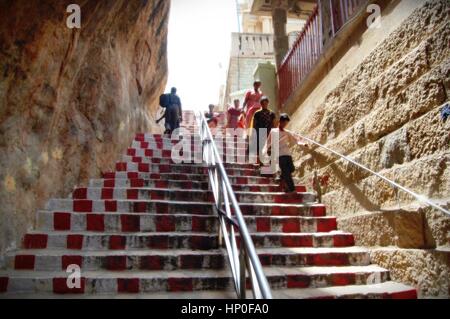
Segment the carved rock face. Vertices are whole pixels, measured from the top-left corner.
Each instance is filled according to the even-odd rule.
[[[111,169],[118,155],[125,149],[136,132],[150,131],[157,105],[157,98],[165,86],[167,69],[166,48],[169,1],[86,1],[81,6],[81,29],[69,29],[66,24],[68,1],[45,0],[41,1],[18,1],[0,2],[0,126],[0,183],[0,255],[8,247],[12,247],[25,230],[33,224],[36,209],[43,207],[49,196],[66,196],[76,184],[83,184],[89,176],[98,176],[101,171]]]

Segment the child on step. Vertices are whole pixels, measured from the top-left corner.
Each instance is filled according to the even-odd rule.
[[[295,167],[293,161],[290,149],[292,145],[296,143],[296,144],[307,148],[309,144],[302,142],[301,138],[292,132],[285,129],[288,124],[290,120],[289,116],[286,114],[281,114],[280,116],[278,128],[272,129],[269,135],[263,150],[264,154],[275,150],[271,150],[272,144],[272,140],[276,138],[279,139],[279,150],[278,154],[279,158],[279,164],[281,171],[281,180],[285,185],[285,193],[295,193],[296,191],[295,185],[291,174],[295,171]]]

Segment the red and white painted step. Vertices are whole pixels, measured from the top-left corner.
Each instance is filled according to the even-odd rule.
[[[21,249],[8,253],[5,257],[7,268],[0,272],[0,298],[10,296],[54,296],[116,297],[124,294],[152,298],[168,297],[175,298],[227,298],[233,295],[226,253],[218,241],[218,221],[213,209],[213,196],[208,184],[207,167],[200,163],[177,163],[172,158],[172,147],[178,143],[178,139],[148,134],[138,134],[126,154],[121,156],[114,172],[105,172],[100,178],[92,179],[87,187],[76,187],[68,199],[50,199],[45,210],[38,211],[36,229],[25,234]],[[297,186],[298,194],[291,195],[283,193],[275,176],[260,176],[260,172],[251,164],[240,164],[237,160],[225,166],[275,298],[417,298],[416,289],[390,281],[389,271],[371,264],[368,250],[354,245],[354,235],[337,230],[336,217],[326,215],[326,206],[316,203],[314,194],[308,192],[305,186]],[[182,136],[194,144],[197,126],[193,112],[184,112],[184,124],[190,134]],[[80,285],[72,289],[67,283],[67,267],[73,265],[81,269]],[[231,142],[224,148],[225,152],[246,149],[247,144],[235,138],[230,138]],[[193,154],[201,155],[200,149],[192,147]]]

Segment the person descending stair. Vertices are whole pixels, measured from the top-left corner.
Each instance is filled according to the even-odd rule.
[[[277,153],[278,157],[278,162],[281,172],[281,184],[287,193],[296,193],[292,174],[295,170],[295,168],[291,153],[291,148],[294,143],[303,147],[308,148],[308,144],[303,142],[302,139],[285,128],[290,120],[288,114],[284,113],[280,115],[278,128],[275,128],[271,130],[263,149],[264,154],[270,152],[272,146],[272,142],[274,139],[278,139],[278,149]]]
[[[209,185],[208,166],[193,161],[174,163],[172,151],[180,141],[178,137],[139,133],[116,165],[114,171],[104,171],[101,176],[90,180],[89,185],[75,188],[70,197],[50,199],[45,208],[37,211],[36,228],[25,235],[21,247],[4,255],[6,267],[0,271],[0,298],[74,297],[99,298],[236,298],[226,252],[219,244],[219,224],[214,208],[214,196]],[[368,249],[355,246],[355,237],[350,233],[337,230],[336,217],[327,215],[325,205],[317,203],[315,194],[308,192],[305,186],[296,185],[297,194],[288,196],[275,182],[275,176],[264,177],[250,164],[227,161],[224,166],[242,212],[252,240],[275,298],[417,298],[416,289],[390,280],[389,271],[372,264]],[[193,155],[201,155],[202,146],[197,144],[199,130],[195,113],[184,111],[182,127],[188,132],[180,138],[191,143]],[[223,155],[232,149],[246,149],[247,143],[230,137],[222,151]],[[226,128],[220,122],[216,129],[219,133]]]

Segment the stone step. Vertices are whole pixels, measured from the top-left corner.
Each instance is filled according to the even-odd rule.
[[[189,145],[182,147],[183,145],[181,141],[175,142],[142,142],[134,140],[131,144],[130,148],[145,150],[162,151],[172,150],[179,152],[183,149],[189,150],[193,153],[202,153],[202,144],[199,142]],[[226,152],[226,154],[234,152],[234,154],[246,154],[247,150],[247,145],[235,144],[234,145],[223,143],[223,145],[221,141],[216,141],[216,146],[219,153]]]
[[[38,211],[37,229],[40,231],[76,231],[113,232],[137,232],[141,231],[146,232],[197,232],[218,233],[218,218],[214,216],[183,214],[166,215],[166,214],[142,214],[137,213],[129,214],[118,213],[84,214],[64,212]],[[279,216],[267,217],[245,216],[244,218],[250,232],[266,232],[271,231],[288,233],[311,232],[329,232],[337,229],[336,217],[291,217]]]
[[[133,172],[105,172],[102,174],[102,178],[107,179],[142,179],[146,180],[181,181],[198,181],[209,182],[209,177],[205,174],[198,174],[176,173],[157,173]],[[241,185],[256,184],[270,184],[277,183],[277,179],[273,177],[249,176],[240,176],[228,175],[229,183]],[[298,183],[298,179],[294,179],[295,182]]]
[[[293,289],[285,289],[275,290],[272,292],[273,298],[278,299],[417,299],[417,290],[409,286],[403,284],[390,281],[380,283],[367,285],[354,285],[338,286],[315,288]]]
[[[82,294],[115,293],[142,293],[160,291],[172,292],[187,291],[228,290],[233,284],[228,270],[209,270],[203,269],[199,270],[167,271],[163,270],[145,271],[82,271],[80,288],[69,288],[67,284],[68,273],[59,271],[48,272],[42,271],[13,271],[6,273],[0,271],[0,278],[4,291],[13,293],[52,292],[57,294],[74,293]],[[368,266],[314,267],[267,267],[263,268],[272,289],[322,288],[349,285],[363,286],[387,282],[390,278],[387,270],[374,265]]]
[[[214,202],[214,195],[212,191],[199,190],[154,188],[91,188],[76,188],[72,194],[72,198],[76,200],[125,200],[129,199],[136,200],[159,200],[182,201],[193,201]],[[315,202],[316,198],[315,194],[311,193],[297,193],[293,194],[264,192],[237,192],[236,190],[235,195],[239,203],[296,203]]]
[[[145,163],[123,162],[118,162],[115,167],[117,172],[135,172],[154,173],[158,174],[163,173],[171,173],[194,174],[202,174],[206,175],[208,172],[208,168],[199,166],[178,164],[153,164]],[[238,168],[225,168],[227,174],[234,176],[260,176],[260,172],[254,169]]]
[[[186,189],[210,190],[208,181],[200,182],[202,181],[194,181],[188,180],[184,181],[168,180],[155,180],[133,179],[92,179],[89,183],[89,187],[99,187],[101,188],[106,187],[137,188],[145,187],[152,188]],[[278,184],[251,184],[247,185],[237,184],[232,184],[233,191],[254,192],[282,192],[283,190]],[[295,187],[297,192],[307,192],[306,186],[299,185]]]
[[[153,149],[166,149],[164,150],[172,149],[176,145],[187,147],[191,150],[195,150],[202,151],[202,143],[199,138],[183,137],[179,139],[154,139],[150,138],[148,139],[137,138],[132,141],[131,146],[132,148]],[[248,142],[243,140],[241,142],[240,140],[228,139],[224,137],[218,137],[215,141],[217,148],[222,148],[245,150],[248,148],[249,144]]]
[[[160,150],[142,149],[128,148],[126,152],[125,156],[135,157],[136,158],[140,157],[141,158],[161,160],[169,160],[172,162],[176,161],[185,165],[201,164],[203,160],[203,154],[199,152],[192,152],[189,157],[183,158],[176,152],[172,158],[172,150]],[[219,156],[220,155],[225,167],[226,167],[228,163],[234,164],[237,163],[243,163],[255,167],[256,162],[256,158],[252,157],[252,163],[249,159],[248,154],[245,156],[241,155],[238,157],[236,153],[228,153],[228,156],[223,154],[223,152],[219,152]]]
[[[144,157],[137,156],[121,155],[121,161],[123,162],[146,163],[153,164],[174,165],[178,165],[170,158],[164,158],[148,157],[142,156]],[[255,165],[253,164],[240,163],[236,162],[232,163],[223,163],[225,168],[230,168],[251,169],[255,169]],[[205,164],[186,163],[181,164],[186,166],[201,167],[207,167]]]
[[[112,270],[165,270],[188,269],[223,269],[227,266],[226,253],[224,249],[202,251],[179,249],[166,250],[160,249],[151,249],[139,250],[135,249],[103,251],[87,251],[83,250],[77,251],[65,249],[24,249],[6,255],[6,264],[9,269],[22,270],[51,271],[66,270],[68,265],[75,264],[79,266],[84,270],[97,270],[101,269]],[[365,266],[371,264],[368,250],[357,247],[348,247],[346,248],[280,248],[258,249],[257,252],[263,266],[322,266]]]
[[[22,250],[6,256],[6,264],[10,269],[21,270],[50,271],[65,271],[69,265],[78,265],[84,271],[111,270],[117,271],[132,270],[167,270],[165,271],[188,269],[225,269],[226,256],[223,250],[198,251],[183,249],[163,250],[147,249],[145,250],[126,250],[104,251],[83,251],[75,252],[71,250]]]
[[[34,231],[26,234],[23,243],[23,248],[28,249],[64,249],[105,250],[128,249],[143,249],[147,248],[160,249],[186,249],[209,250],[218,248],[218,235],[214,234],[194,232],[130,232],[126,233],[106,232],[66,232],[62,231],[42,232]],[[283,233],[279,232],[263,233],[251,233],[252,239],[256,248],[299,247],[348,247],[354,245],[354,239],[352,234],[339,231],[333,231],[325,233]]]
[[[46,210],[62,212],[93,213],[113,212],[134,213],[178,214],[211,215],[215,214],[212,203],[198,202],[170,201],[153,200],[151,201],[127,200],[84,200],[62,199],[52,199],[47,203]],[[317,217],[322,217],[326,215],[325,205],[312,203],[294,204],[253,203],[249,204],[243,203],[239,205],[243,215],[270,216],[294,216]]]
[[[388,281],[381,284],[344,286],[319,288],[287,289],[279,289],[271,291],[274,299],[417,299],[417,290],[403,284]],[[236,299],[236,293],[232,287],[228,289],[222,290],[191,291],[187,292],[158,292],[136,293],[120,293],[84,294],[82,298],[89,299],[178,299],[182,300],[203,299]],[[37,295],[39,299],[79,299],[81,295],[72,293],[59,294],[39,292],[38,294],[34,293],[11,293],[3,294],[1,297],[5,299],[35,299]],[[250,299],[253,296],[251,290],[247,290],[247,295]]]

